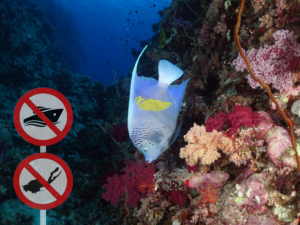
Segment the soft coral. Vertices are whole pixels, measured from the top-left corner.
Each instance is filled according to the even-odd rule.
[[[211,117],[208,119],[205,125],[207,132],[210,132],[214,130],[221,131],[224,124],[227,124],[231,128],[229,132],[228,131],[228,136],[232,136],[233,134],[237,133],[238,129],[239,128],[243,126],[251,127],[254,125],[258,125],[261,120],[264,119],[256,112],[252,112],[252,108],[250,107],[247,108],[244,106],[235,105],[232,112],[228,114],[223,114],[225,113],[220,112],[216,114],[215,118]]]
[[[125,195],[125,186],[127,191],[128,197],[128,203],[127,201],[128,206],[132,206],[136,207],[138,204],[138,202],[142,197],[145,198],[148,192],[154,189],[154,173],[156,168],[153,164],[149,164],[144,160],[141,164],[138,162],[133,162],[128,159],[126,159],[124,163],[126,166],[124,169],[125,174],[119,176],[115,174],[112,178],[110,177],[107,178],[108,184],[103,185],[103,189],[107,189],[107,192],[102,194],[102,196],[106,201],[110,201],[113,205],[117,204],[121,196]],[[140,192],[142,195],[141,197]]]
[[[179,205],[179,207],[183,207],[183,206],[185,203],[185,198],[187,194],[187,192],[185,191],[179,190],[181,191],[179,191],[172,190],[164,194],[164,197],[169,197],[169,200],[173,202],[174,203]]]
[[[243,106],[235,105],[233,111],[234,112],[229,113],[228,116],[229,124],[231,128],[228,134],[230,136],[237,132],[238,128],[243,127],[241,126],[253,127],[253,125],[258,125],[259,123],[263,118],[259,116],[260,115],[256,112],[252,112],[252,108],[251,107],[245,108],[245,106]]]

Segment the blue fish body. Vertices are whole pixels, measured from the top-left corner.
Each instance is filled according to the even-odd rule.
[[[174,81],[181,77],[183,73],[181,69],[166,60],[160,60],[158,67],[159,79],[158,81],[152,78],[140,77],[137,74],[137,66],[140,58],[147,46],[146,46],[139,56],[135,64],[132,75],[130,91],[128,115],[128,124],[129,136],[135,147],[139,149],[145,156],[145,160],[150,163],[158,158],[176,139],[179,133],[181,125],[176,129],[177,118],[180,111],[186,88],[189,78],[180,85],[169,85]]]

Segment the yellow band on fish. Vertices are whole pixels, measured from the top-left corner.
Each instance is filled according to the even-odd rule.
[[[139,96],[135,98],[135,102],[136,102],[140,109],[148,111],[162,111],[168,108],[168,107],[173,104],[170,102],[164,102],[159,100],[149,99],[144,99],[140,96]]]

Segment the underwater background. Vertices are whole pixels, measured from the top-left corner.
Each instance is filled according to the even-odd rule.
[[[296,0],[187,0],[136,1],[56,0],[51,1],[25,0],[0,0],[0,223],[11,225],[31,225],[40,224],[40,210],[31,208],[19,200],[14,188],[13,181],[15,170],[25,158],[40,152],[40,147],[29,143],[22,138],[14,125],[14,110],[19,99],[30,90],[42,87],[52,88],[65,96],[70,103],[73,111],[73,122],[69,133],[59,142],[47,147],[47,152],[56,155],[65,161],[72,171],[73,187],[70,196],[61,205],[46,211],[48,225],[102,225],[129,224],[146,225],[239,224],[243,225],[266,224],[298,224],[300,220],[300,161],[298,156],[300,152],[300,2]],[[151,163],[146,162],[143,155],[131,142],[127,127],[128,109],[132,68],[141,50],[148,45],[139,62],[138,75],[158,79],[158,64],[160,60],[167,60],[184,71],[184,75],[171,84],[178,85],[189,78],[177,124],[183,122],[178,138],[164,153]],[[48,182],[55,182],[58,170],[54,169]]]

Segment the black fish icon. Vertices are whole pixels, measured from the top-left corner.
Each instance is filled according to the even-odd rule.
[[[44,187],[36,178],[35,180],[31,180],[28,184],[24,185],[25,186],[22,185],[24,191],[30,191],[35,194],[40,191],[42,191],[43,190],[39,190],[43,187]],[[54,173],[58,171],[59,169],[59,167],[58,166],[55,170],[50,173],[50,177],[49,177],[47,182],[50,184],[61,174],[61,170],[58,175],[54,177],[52,177]]]
[[[37,106],[51,122],[56,125],[57,124],[60,122],[57,122],[60,116],[64,109],[56,109],[46,108],[41,106]],[[24,118],[24,122],[25,126],[29,126],[30,125],[39,127],[43,127],[48,126],[36,115],[34,115],[29,117],[25,119]],[[32,113],[35,114],[35,112]]]

